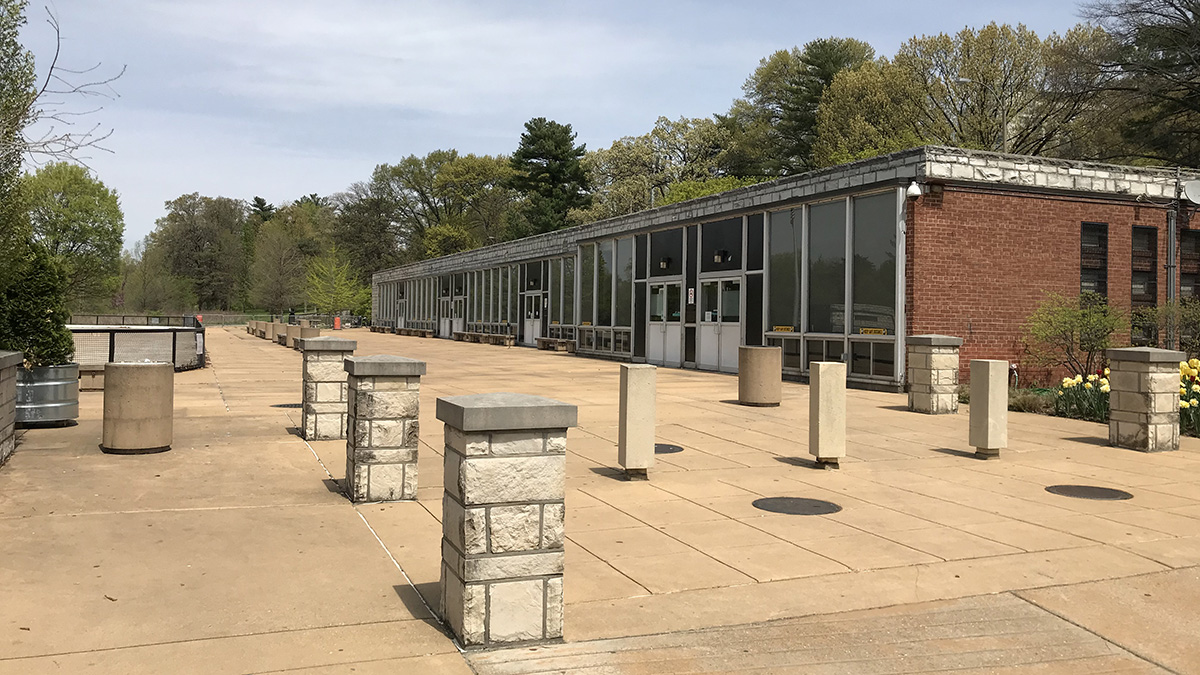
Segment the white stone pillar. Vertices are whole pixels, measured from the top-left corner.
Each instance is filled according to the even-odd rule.
[[[1003,360],[987,360],[978,359],[970,361],[970,406],[969,437],[970,445],[976,448],[976,456],[985,459],[999,458],[1000,450],[1007,447],[1008,391],[1009,363]]]
[[[16,369],[22,366],[24,355],[20,352],[0,351],[0,465],[3,465],[15,449],[16,391]]]
[[[349,376],[349,407],[346,478],[348,494],[353,502],[415,500],[418,485],[417,462],[418,454],[420,377],[426,373],[426,362],[396,356],[347,357],[344,367]]]
[[[630,480],[648,480],[648,472],[654,465],[654,450],[656,434],[656,366],[639,364],[621,364],[620,380],[618,460]]]
[[[577,407],[542,397],[505,393],[438,398],[437,418],[445,423],[445,434],[441,604],[444,619],[464,647],[484,647],[561,639],[562,633],[563,601],[563,563],[566,431],[577,424]]]
[[[929,414],[954,414],[958,413],[959,351],[963,342],[961,338],[941,335],[920,335],[907,337],[907,377],[909,410]]]
[[[1106,350],[1110,371],[1109,379],[1110,391],[1109,439],[1110,445],[1146,452],[1171,451],[1179,449],[1179,362],[1187,359],[1184,352],[1143,347]]]
[[[810,366],[809,385],[809,450],[821,468],[839,469],[839,459],[845,456],[846,432],[846,364],[839,362],[811,362]]]
[[[301,430],[306,440],[334,440],[346,438],[348,402],[347,378],[342,362],[356,350],[357,341],[330,337],[319,337],[299,340],[297,344],[302,354],[302,411]]]

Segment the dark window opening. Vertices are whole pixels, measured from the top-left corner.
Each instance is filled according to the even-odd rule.
[[[1081,228],[1081,263],[1080,284],[1081,292],[1090,292],[1107,296],[1108,238],[1108,225],[1104,223],[1092,223],[1084,222]]]

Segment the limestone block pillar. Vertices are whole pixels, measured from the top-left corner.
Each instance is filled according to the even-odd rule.
[[[978,359],[970,361],[970,405],[969,438],[970,445],[976,448],[976,456],[985,459],[999,458],[1000,450],[1007,447],[1008,391],[1009,363],[1003,360],[986,360]]]
[[[839,469],[839,459],[845,456],[846,426],[846,364],[839,362],[811,362],[810,366],[809,387],[809,450],[821,468]]]
[[[921,335],[907,337],[907,363],[908,407],[912,411],[930,414],[954,414],[958,413],[959,351],[963,342],[961,338],[942,335]]]
[[[320,337],[298,340],[299,349],[302,353],[302,411],[301,430],[306,440],[334,440],[346,438],[348,407],[347,377],[342,362],[356,350],[356,341],[339,338]]]
[[[349,407],[346,478],[348,494],[353,502],[415,500],[418,484],[417,462],[418,454],[420,377],[426,373],[426,362],[396,356],[347,357],[344,367],[349,376]]]
[[[16,393],[16,369],[22,366],[24,355],[20,352],[0,351],[0,466],[4,463],[15,449]]]
[[[782,392],[782,360],[780,347],[739,346],[738,381],[739,403],[748,406],[771,407],[780,405]]]
[[[620,369],[619,427],[618,460],[630,480],[644,480],[648,478],[648,472],[654,465],[654,451],[656,432],[656,366],[640,364],[621,364]]]
[[[441,602],[444,619],[463,647],[483,647],[561,639],[563,614],[564,515],[566,430],[577,423],[577,407],[556,400],[519,394],[499,393],[438,398],[436,417],[445,423],[445,434]]]
[[[1143,347],[1106,350],[1110,371],[1109,380],[1110,390],[1109,445],[1147,452],[1179,450],[1179,362],[1186,359],[1184,352]]]

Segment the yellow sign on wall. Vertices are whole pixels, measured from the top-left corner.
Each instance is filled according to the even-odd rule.
[[[860,334],[867,335],[887,335],[888,333],[886,329],[880,328],[860,328]]]
[[[772,326],[772,332],[784,332],[791,333],[795,331],[793,326]]]

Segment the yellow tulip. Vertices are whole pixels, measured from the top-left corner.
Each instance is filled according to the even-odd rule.
[[[1110,386],[1106,384],[1102,384],[1104,385],[1101,385],[1100,390],[1104,393],[1109,393],[1110,391]]]
[[[1087,377],[1087,381],[1089,382],[1093,382],[1099,377],[1095,374],[1089,374]]]
[[[1196,369],[1200,369],[1200,359],[1193,358],[1188,360],[1189,367]]]
[[[1181,370],[1185,370],[1189,368],[1190,367],[1187,361],[1181,361],[1179,362],[1180,368]]]
[[[1092,382],[1088,382],[1083,385],[1085,389],[1089,390],[1093,388]]]
[[[1103,372],[1104,372],[1105,377],[1109,376],[1110,374],[1110,370],[1109,368],[1105,368]]]
[[[1109,383],[1108,379],[1106,378],[1101,378],[1098,382],[1102,385],[1108,385]]]
[[[1057,394],[1059,395],[1057,396],[1064,396],[1064,392],[1062,390],[1058,390]]]
[[[1189,408],[1189,403],[1185,400],[1180,400],[1179,406],[1181,409],[1185,409]]]
[[[1074,377],[1074,382],[1079,383],[1083,381],[1082,375],[1078,374]]]

